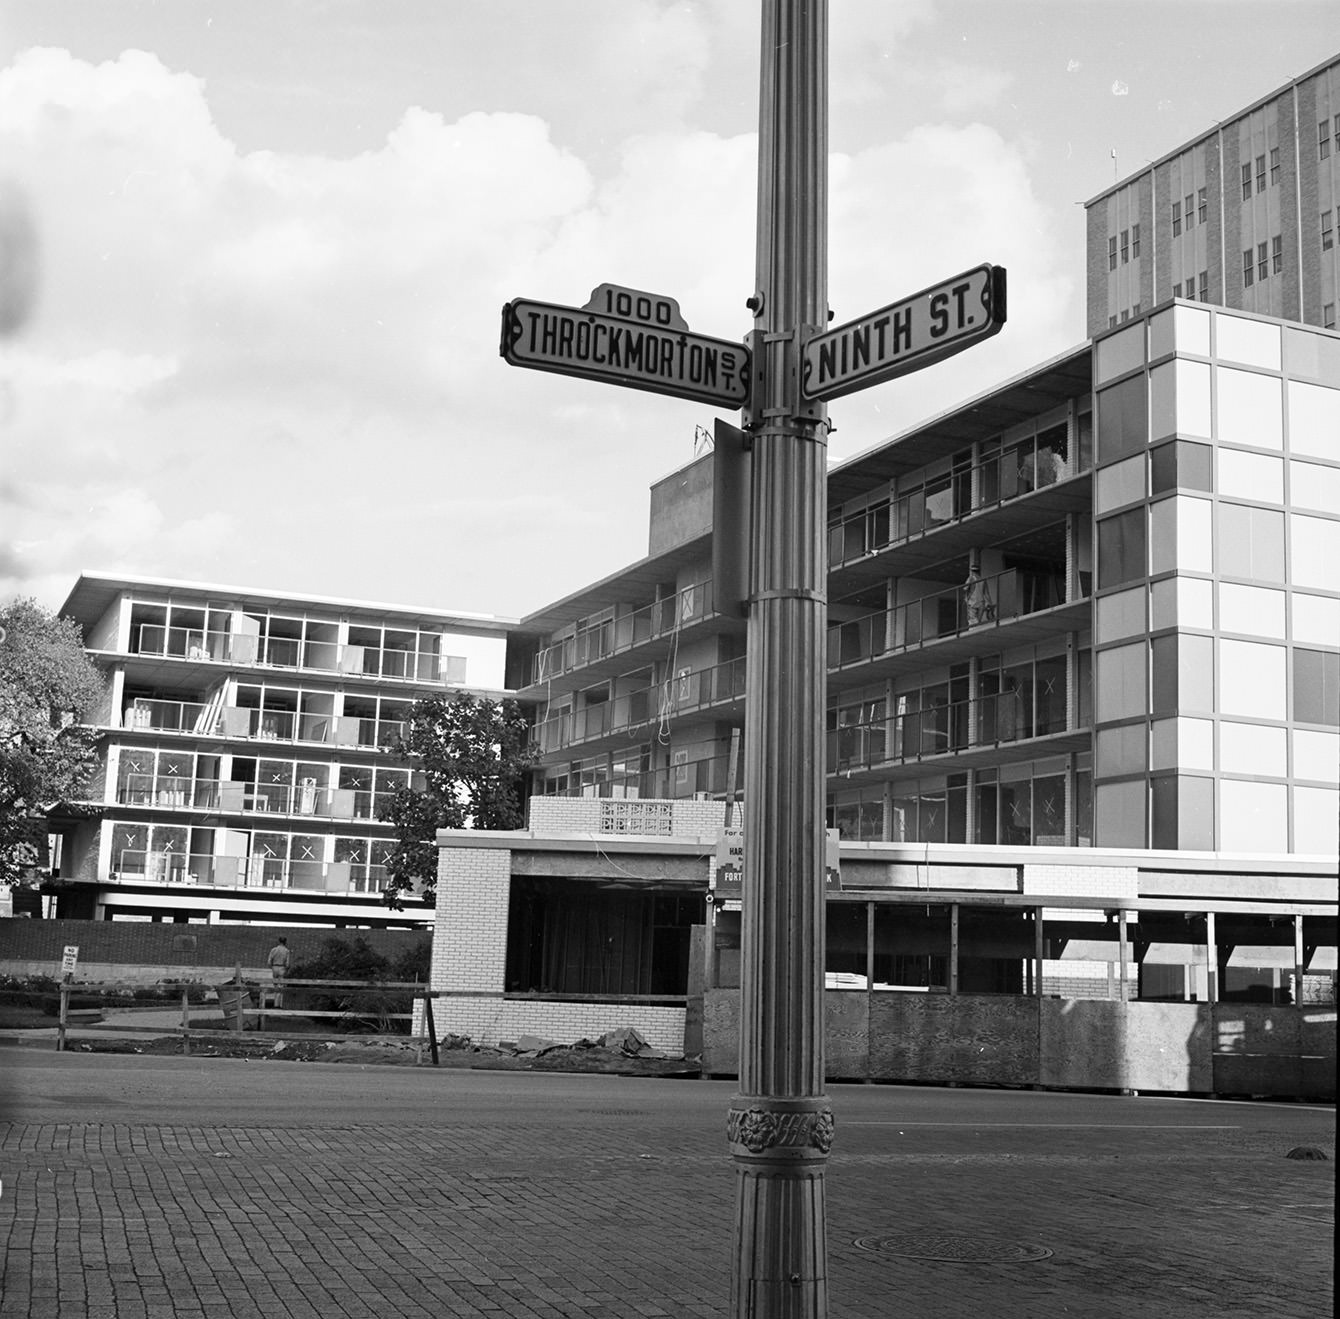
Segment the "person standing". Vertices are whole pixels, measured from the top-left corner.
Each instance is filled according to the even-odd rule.
[[[274,1007],[282,1007],[282,993],[283,983],[288,971],[290,956],[286,938],[281,936],[268,954],[268,963],[274,984]]]

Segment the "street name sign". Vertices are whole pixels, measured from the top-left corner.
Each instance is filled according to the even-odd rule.
[[[691,333],[674,299],[603,283],[582,309],[524,299],[513,300],[503,306],[500,353],[511,365],[587,378],[729,408],[743,408],[749,396],[749,352],[742,344]]]
[[[807,400],[824,402],[928,366],[999,332],[1006,320],[1006,273],[1003,267],[984,264],[847,324],[813,335],[802,345],[801,392]]]

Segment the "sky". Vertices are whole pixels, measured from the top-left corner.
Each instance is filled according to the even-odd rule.
[[[506,365],[498,354],[501,305],[515,297],[579,306],[606,281],[673,297],[694,332],[737,341],[752,328],[760,4],[743,0],[0,0],[0,601],[22,594],[58,608],[81,571],[113,572],[520,617],[646,555],[649,485],[695,457],[697,432],[723,413],[709,406]],[[832,0],[830,7],[829,303],[842,323],[985,261],[1009,269],[1009,321],[1001,334],[943,363],[831,403],[830,462],[842,460],[1083,341],[1084,201],[1340,50],[1340,5],[1323,0]]]

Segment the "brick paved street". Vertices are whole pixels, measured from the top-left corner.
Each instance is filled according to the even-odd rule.
[[[729,1083],[74,1054],[0,1046],[0,1242],[4,1242],[2,1319],[363,1319],[487,1315],[531,1318],[725,1315],[734,1181],[723,1138]],[[1334,1163],[1286,1160],[1293,1145],[1319,1145],[1334,1160],[1334,1111],[1315,1107],[970,1090],[833,1086],[839,1127],[828,1179],[832,1319],[940,1316],[1317,1316],[1331,1314]],[[938,1254],[1030,1245],[1053,1253],[1029,1262],[932,1261],[854,1245],[861,1238],[909,1238]]]

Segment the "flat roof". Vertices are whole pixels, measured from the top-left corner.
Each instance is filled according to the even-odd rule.
[[[509,633],[517,628],[517,619],[496,616],[407,605],[268,590],[252,586],[184,581],[165,578],[87,571],[81,573],[58,613],[86,625],[96,622],[122,593],[153,592],[215,600],[237,605],[306,609],[314,607],[357,615],[361,619],[378,619],[444,625],[463,631]]]

